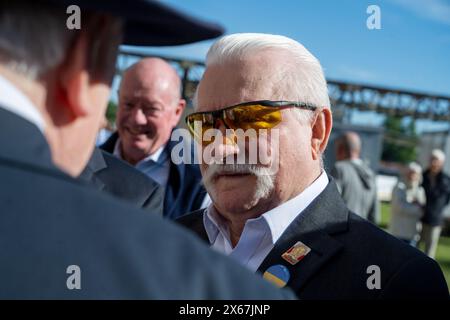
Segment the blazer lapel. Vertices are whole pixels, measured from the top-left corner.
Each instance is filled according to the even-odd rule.
[[[116,143],[119,137],[118,133],[117,131],[113,133],[99,148],[109,153],[113,154]]]
[[[97,172],[107,167],[107,165],[104,159],[100,149],[95,148],[91,157],[86,167],[80,175],[79,177],[80,179],[88,182],[92,185],[94,185],[97,189],[101,191],[105,188],[105,184],[94,174]]]
[[[195,233],[198,237],[204,241],[209,245],[210,245],[209,239],[203,223],[203,216],[206,209],[200,209],[198,210],[183,216],[175,220],[178,223],[184,226]]]
[[[335,184],[332,178],[328,178],[331,180],[323,192],[293,221],[276,243],[274,247],[258,269],[258,272],[264,273],[270,266],[281,264],[288,268],[290,275],[290,279],[287,285],[297,292],[312,278],[317,271],[343,248],[343,245],[332,237],[332,234],[346,231],[347,227],[348,211],[339,194]],[[291,247],[299,241],[300,241],[312,250],[300,261],[293,265],[282,258],[282,254],[291,248]]]
[[[167,185],[165,189],[164,202],[164,215],[167,217],[171,217],[172,212],[177,207],[179,199],[180,190],[184,183],[183,178],[184,177],[185,165],[182,163],[178,165],[174,164],[169,158],[170,164],[169,177]],[[169,156],[172,152],[172,150],[175,145],[174,141],[169,140],[165,152],[168,152]]]

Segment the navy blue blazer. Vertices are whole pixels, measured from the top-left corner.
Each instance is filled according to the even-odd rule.
[[[37,127],[19,116],[0,108],[0,299],[280,299],[293,297],[290,292],[282,291],[259,279],[229,259],[213,252],[184,230],[154,214],[145,214],[139,209],[68,176],[53,165],[48,144]]]
[[[325,189],[287,228],[258,269],[258,273],[263,273],[271,266],[281,264],[289,269],[290,279],[287,285],[294,290],[300,299],[316,300],[333,299],[448,299],[449,294],[446,282],[439,265],[421,252],[386,233],[371,223],[348,210],[339,193],[334,181],[331,181]],[[177,221],[197,234],[200,238],[209,243],[203,224],[203,209],[183,217]],[[292,265],[282,258],[283,254],[299,241],[312,249],[298,264]],[[374,269],[367,269],[371,266],[379,266],[379,288],[371,286],[377,283],[371,276],[376,274]]]
[[[171,219],[175,219],[187,213],[199,209],[206,195],[206,191],[201,181],[202,177],[198,165],[194,164],[183,164],[176,165],[171,160],[170,164],[169,177],[165,192],[163,213],[164,217]],[[118,134],[116,131],[100,148],[110,153],[113,153],[116,142],[118,138]],[[171,141],[169,140],[166,146],[168,154],[171,154],[173,148],[178,142]]]
[[[156,182],[125,162],[102,150],[95,148],[91,157],[86,167],[80,175],[80,179],[89,183],[101,191],[107,192],[119,198],[126,200],[147,211],[153,213],[157,213],[162,215],[164,191],[162,187]]]

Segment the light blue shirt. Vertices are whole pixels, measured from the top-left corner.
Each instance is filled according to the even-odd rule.
[[[325,188],[329,181],[326,173],[323,171],[315,181],[300,194],[286,202],[254,219],[250,219],[246,221],[242,234],[236,246],[232,247],[228,228],[224,220],[216,210],[212,203],[205,211],[203,217],[203,221],[211,246],[216,250],[233,258],[251,270],[255,272],[273,248],[276,242],[295,218],[301,214],[304,210]]]
[[[168,153],[165,149],[165,145],[163,145],[155,152],[151,155],[143,159],[136,164],[135,168],[154,180],[161,186],[165,189],[167,185],[169,177],[170,169],[170,158]],[[118,138],[116,142],[113,154],[119,158],[123,160],[120,149],[120,138]]]

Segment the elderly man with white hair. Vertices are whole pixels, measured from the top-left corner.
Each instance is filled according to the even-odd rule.
[[[425,243],[425,252],[429,257],[434,258],[436,253],[438,243],[442,227],[444,207],[450,202],[450,177],[442,171],[445,160],[445,155],[443,151],[438,149],[433,149],[431,155],[429,168],[424,172],[423,185],[426,195],[426,204],[422,221],[423,227],[420,242]]]
[[[321,157],[326,147],[332,127],[332,116],[325,78],[319,61],[298,42],[283,36],[263,34],[234,34],[222,38],[211,47],[207,55],[205,72],[196,92],[196,112],[186,118],[188,126],[198,143],[203,159],[206,149],[213,159],[202,161],[201,170],[206,188],[213,202],[206,210],[200,210],[179,219],[180,223],[194,231],[214,249],[229,256],[278,285],[291,287],[301,299],[366,299],[389,298],[448,298],[448,289],[441,271],[437,263],[348,210],[341,198],[334,182],[324,170]],[[254,141],[268,155],[269,161],[249,161]],[[257,136],[245,136],[245,144],[236,143],[242,132],[255,131]],[[247,155],[245,165],[235,161],[243,154]],[[211,141],[210,130],[216,132]]]
[[[423,207],[426,203],[425,192],[421,186],[422,174],[422,169],[420,165],[414,162],[408,164],[403,180],[398,182],[392,193],[391,210],[391,219],[389,225],[389,232],[401,240],[415,247],[419,237],[420,219],[423,215]]]

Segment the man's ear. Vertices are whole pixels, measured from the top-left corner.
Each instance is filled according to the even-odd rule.
[[[74,118],[83,117],[89,114],[92,109],[89,89],[90,87],[90,77],[87,68],[87,49],[88,41],[85,33],[81,32],[76,38],[73,45],[68,50],[68,54],[61,67],[58,79],[58,98],[62,105],[59,107],[66,107],[73,114]]]
[[[184,99],[180,99],[176,107],[175,112],[175,118],[174,120],[175,124],[174,123],[175,127],[178,123],[182,115],[186,105],[186,101]]]
[[[312,156],[314,160],[319,160],[320,156],[324,151],[327,145],[329,138],[332,126],[332,116],[330,108],[323,108],[317,115],[313,124],[312,129],[312,136],[311,140],[312,152]]]

